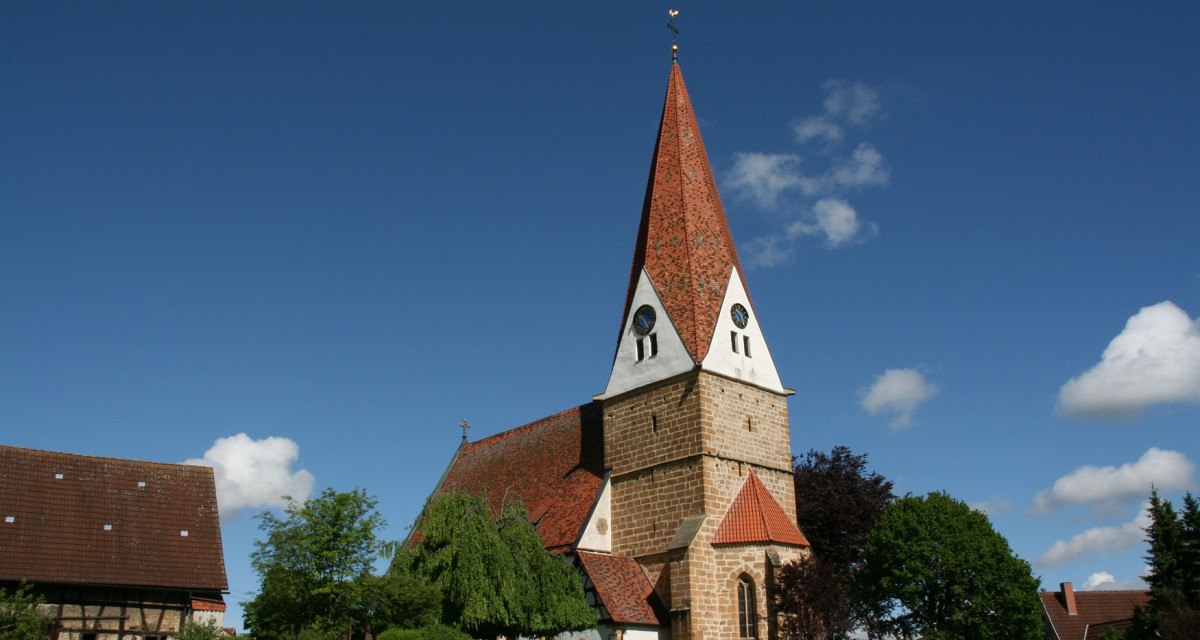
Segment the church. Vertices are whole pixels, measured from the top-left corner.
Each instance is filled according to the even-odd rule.
[[[523,501],[548,550],[569,559],[583,575],[586,597],[601,616],[596,634],[603,640],[700,640],[778,637],[770,590],[774,570],[809,553],[808,542],[796,523],[787,399],[793,392],[782,385],[750,295],[678,61],[673,59],[650,170],[611,373],[604,391],[580,406],[474,442],[464,438],[433,493],[463,491],[486,497],[495,511],[515,500]]]

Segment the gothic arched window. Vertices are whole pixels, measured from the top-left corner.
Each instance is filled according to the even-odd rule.
[[[744,574],[738,578],[737,587],[738,609],[738,626],[740,638],[757,638],[755,590],[753,581],[748,575]]]

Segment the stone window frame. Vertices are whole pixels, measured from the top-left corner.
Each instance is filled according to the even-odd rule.
[[[757,599],[755,583],[752,577],[747,573],[743,573],[738,576],[736,583],[737,607],[738,638],[758,638],[758,624]]]

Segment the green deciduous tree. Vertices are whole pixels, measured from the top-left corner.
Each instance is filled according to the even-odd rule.
[[[519,505],[511,505],[493,521],[484,500],[461,493],[449,493],[439,497],[426,508],[418,523],[420,543],[398,553],[392,570],[425,580],[437,587],[443,597],[443,621],[479,637],[549,636],[559,632],[592,628],[596,622],[596,614],[585,602],[580,578],[573,568],[546,552],[541,538],[529,522],[527,512]]]
[[[798,523],[811,544],[814,557],[785,565],[776,575],[775,586],[776,609],[781,615],[781,634],[786,638],[831,640],[849,637],[857,618],[849,588],[852,576],[860,563],[862,552],[871,528],[895,497],[892,491],[893,483],[879,474],[866,469],[867,455],[854,455],[848,447],[838,445],[828,454],[811,450],[793,467]]]
[[[173,638],[176,640],[222,640],[228,637],[223,630],[214,622],[210,621],[204,624],[193,622],[186,622],[182,624],[179,633]]]
[[[863,570],[856,575],[855,587],[863,603],[871,609],[883,630],[909,637],[922,634],[931,639],[1012,640],[1039,640],[1042,635],[1037,579],[1032,576],[1029,564],[1014,555],[1005,539],[993,529],[987,517],[944,493],[937,492],[924,496],[907,496],[892,504],[872,529],[865,549]]]
[[[417,627],[436,619],[439,598],[431,586],[403,577],[375,577],[370,570],[388,545],[376,535],[385,522],[376,509],[376,500],[360,489],[342,493],[327,488],[321,495],[302,503],[289,498],[282,518],[266,511],[258,517],[266,539],[257,541],[250,560],[261,581],[261,590],[252,601],[245,603],[245,621],[256,637],[266,640],[325,640],[396,625]]]
[[[39,614],[37,607],[42,601],[31,592],[28,585],[22,583],[11,593],[0,587],[0,638],[7,640],[45,640],[48,636],[48,631],[52,621],[49,617]]]

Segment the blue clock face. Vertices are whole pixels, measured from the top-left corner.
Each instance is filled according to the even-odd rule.
[[[654,326],[656,321],[656,313],[654,309],[647,305],[643,305],[634,312],[632,327],[634,331],[639,335],[646,335],[650,333]]]
[[[743,329],[746,327],[749,319],[749,312],[744,306],[740,304],[734,304],[731,308],[731,316],[733,321],[738,328]]]

